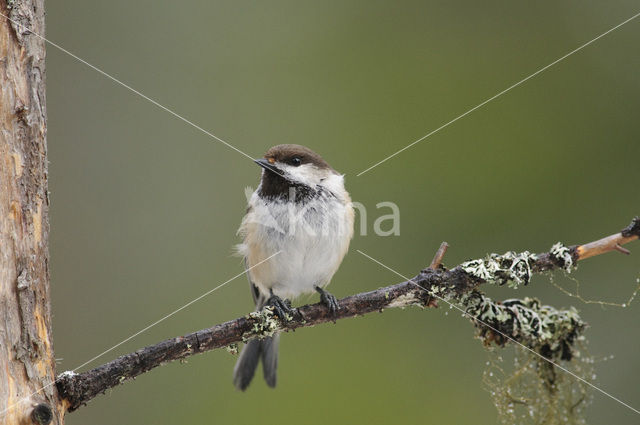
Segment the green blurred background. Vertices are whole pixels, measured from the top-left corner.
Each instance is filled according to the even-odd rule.
[[[399,279],[355,252],[359,249],[410,276],[426,265],[443,239],[452,245],[444,263],[450,265],[494,251],[519,250],[545,251],[558,239],[572,245],[616,232],[639,213],[640,149],[640,19],[630,23],[359,178],[357,173],[640,11],[637,1],[298,2],[66,0],[47,3],[47,37],[256,158],[275,143],[301,143],[316,150],[345,175],[353,198],[368,207],[369,236],[358,236],[330,288],[339,297],[393,283]],[[251,161],[49,46],[47,60],[51,212],[51,260],[54,338],[59,371],[73,368],[243,270],[240,259],[231,254],[245,204],[244,187],[257,185],[259,170]],[[98,398],[67,418],[68,424],[187,423],[367,424],[412,423],[495,424],[497,414],[480,380],[488,357],[466,320],[443,309],[391,311],[286,334],[282,339],[278,389],[270,391],[259,378],[245,394],[235,391],[230,380],[235,358],[223,349],[159,368]],[[530,287],[518,292],[505,288],[489,291],[495,298],[534,295],[557,307],[575,305],[590,325],[591,354],[616,358],[597,365],[597,385],[635,407],[640,407],[639,373],[640,303],[625,309],[587,305],[563,294],[539,276]],[[146,345],[237,317],[253,308],[246,280],[242,277],[91,364],[95,366]],[[640,244],[630,258],[613,253],[584,262],[575,274],[585,297],[624,303],[640,275]],[[591,423],[638,424],[636,413],[597,393],[588,415]],[[401,236],[379,238],[372,233],[373,219],[389,211],[374,208],[381,201],[394,201],[401,209]],[[571,281],[558,274],[557,282],[570,287]]]

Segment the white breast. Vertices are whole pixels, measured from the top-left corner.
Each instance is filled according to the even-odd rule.
[[[271,291],[280,297],[290,299],[306,293],[314,292],[314,285],[324,287],[328,284],[347,251],[353,232],[353,222],[354,212],[348,195],[341,200],[330,194],[313,199],[303,204],[287,201],[266,201],[259,197],[256,192],[252,196],[249,203],[250,208],[242,223],[239,231],[244,237],[243,243],[238,247],[241,254],[245,256],[248,267],[252,267],[275,253],[281,252],[267,261],[249,270],[250,279],[267,297]]]

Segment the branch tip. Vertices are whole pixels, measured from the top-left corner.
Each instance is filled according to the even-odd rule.
[[[618,244],[616,244],[614,248],[617,251],[622,253],[626,255],[630,255],[631,253],[631,251],[625,248]]]
[[[439,268],[442,262],[444,256],[449,246],[448,243],[443,241],[440,246],[435,255],[429,267],[430,268],[435,270],[435,269]]]
[[[621,230],[621,232],[577,247],[578,259],[581,260],[597,255],[616,250],[628,254],[631,252],[621,247],[623,245],[640,238],[640,217],[636,216],[628,226]]]
[[[621,233],[623,237],[630,237],[635,236],[640,238],[640,216],[636,216],[632,221],[629,226],[628,226],[623,229],[622,229]]]

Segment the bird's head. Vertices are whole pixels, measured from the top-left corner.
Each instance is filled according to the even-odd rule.
[[[271,147],[263,157],[254,161],[263,168],[261,183],[261,189],[264,195],[269,196],[287,195],[291,187],[300,187],[313,190],[326,189],[333,193],[344,191],[343,176],[337,172],[319,155],[307,147],[293,144],[285,144]]]

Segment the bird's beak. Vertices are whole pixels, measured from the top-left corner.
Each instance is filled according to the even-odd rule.
[[[273,172],[279,175],[282,175],[282,172],[274,165],[268,160],[264,158],[259,158],[261,159],[255,159],[254,162],[261,167],[265,169]]]

